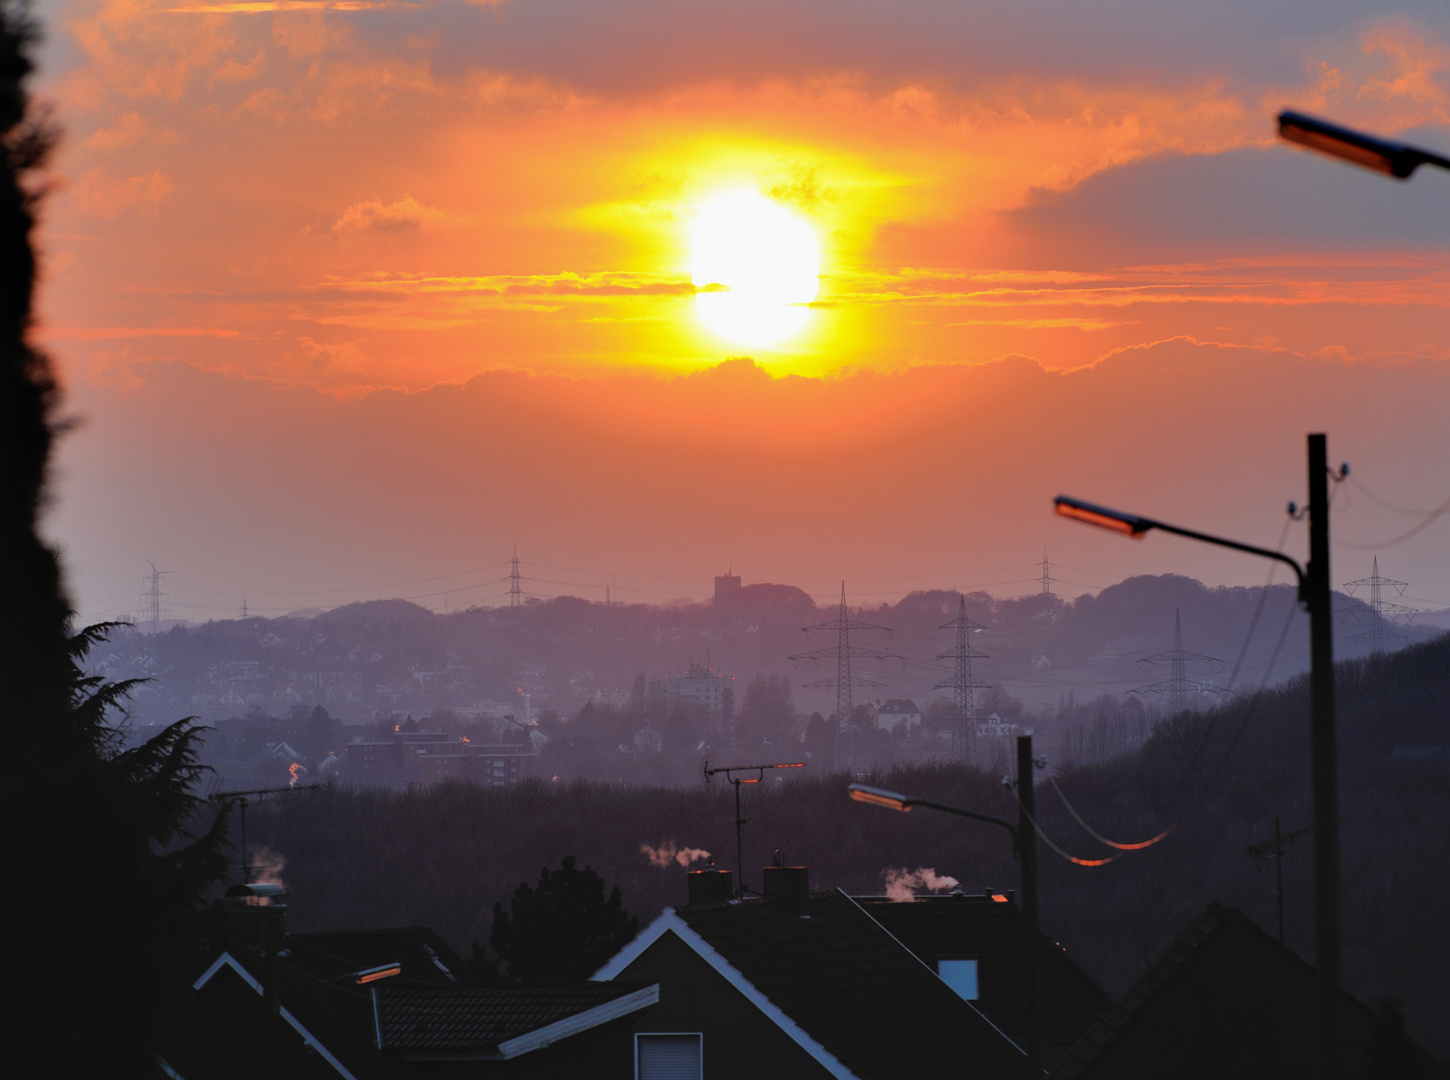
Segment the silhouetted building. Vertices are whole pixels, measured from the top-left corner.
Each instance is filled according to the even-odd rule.
[[[224,948],[190,987],[175,994],[165,1014],[159,1052],[165,1075],[197,1080],[253,1076],[363,1080],[369,1077],[490,1077],[635,1076],[636,1037],[630,1028],[633,1017],[659,1002],[659,986],[584,982],[560,985],[484,987],[464,985],[462,960],[431,930],[416,928],[285,936],[272,945],[235,941]]]
[[[867,908],[842,892],[808,893],[805,867],[767,867],[764,898],[702,903],[667,910],[594,976],[594,980],[659,984],[660,1003],[633,1021],[638,1038],[668,1038],[672,1047],[699,1064],[673,1075],[691,1078],[748,1076],[760,1080],[825,1077],[891,1080],[954,1076],[1015,1080],[1022,1075],[1024,1054],[976,1005],[960,996],[868,913]]]
[[[971,1001],[1001,1030],[1019,1045],[1026,1045],[1028,1009],[1028,980],[1023,945],[1023,917],[1013,894],[993,891],[975,895],[916,896],[913,902],[904,903],[889,897],[854,897],[857,902],[911,952],[966,999]],[[1113,1004],[1110,996],[1069,957],[1063,946],[1040,934],[1038,944],[1042,991],[1044,1064],[1050,1066]]]
[[[717,602],[724,600],[737,594],[741,588],[742,580],[740,576],[734,575],[732,571],[728,571],[725,575],[716,576],[714,580],[714,597]]]
[[[481,744],[441,732],[395,732],[381,739],[359,739],[346,746],[342,778],[350,783],[388,786],[404,783],[415,783],[426,787],[448,779],[466,780],[485,787],[508,787],[533,774],[538,752],[528,739],[520,744]]]
[[[921,724],[922,716],[921,711],[911,699],[891,699],[886,701],[871,704],[870,709],[877,726],[882,730],[895,731],[900,725],[905,733]]]
[[[672,674],[652,683],[652,692],[660,696],[666,708],[671,710],[684,703],[693,703],[706,711],[725,739],[733,738],[735,702],[734,677],[717,672],[706,666],[692,662],[687,673]]]
[[[1317,970],[1259,929],[1238,910],[1214,903],[1198,916],[1115,1005],[1093,1024],[1058,1063],[1053,1075],[1064,1080],[1135,1080],[1169,1076],[1242,1077],[1309,1077],[1315,1074],[1320,1028]],[[1450,1077],[1450,1068],[1408,1041],[1399,1012],[1391,1005],[1375,1011],[1345,992],[1338,1031],[1337,1074],[1343,1077]]]

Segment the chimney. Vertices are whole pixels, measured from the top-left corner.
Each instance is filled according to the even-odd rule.
[[[808,916],[809,884],[809,872],[806,866],[784,866],[778,864],[764,868],[764,897],[766,901],[790,905],[800,917]]]
[[[687,873],[687,905],[692,906],[702,904],[723,902],[731,899],[733,890],[731,872],[727,870],[705,869]]]
[[[285,934],[286,899],[289,894],[283,886],[271,883],[236,884],[228,889],[219,902],[223,918],[223,930],[226,942],[230,945],[253,945],[266,951],[278,948]]]

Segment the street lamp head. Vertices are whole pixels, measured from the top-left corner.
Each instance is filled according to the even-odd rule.
[[[1106,508],[1065,496],[1058,496],[1055,500],[1055,510],[1059,515],[1118,532],[1138,540],[1155,525],[1146,519]]]
[[[1352,130],[1292,111],[1284,111],[1278,116],[1279,134],[1284,139],[1347,162],[1361,166],[1397,179],[1406,180],[1419,165],[1428,163],[1450,168],[1450,162],[1433,154],[1414,147]]]
[[[912,807],[912,800],[907,796],[893,792],[860,784],[852,783],[848,789],[852,800],[908,813]]]

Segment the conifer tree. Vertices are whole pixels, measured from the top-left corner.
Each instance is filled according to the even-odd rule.
[[[184,720],[142,746],[125,748],[111,718],[129,687],[84,676],[78,662],[105,630],[96,628],[72,636],[58,557],[38,534],[59,395],[52,365],[28,340],[36,269],[31,237],[43,185],[40,176],[56,133],[26,91],[37,30],[22,0],[0,0],[0,398],[0,590],[6,604],[0,622],[0,686],[5,693],[0,761],[0,808],[9,831],[1,944],[11,990],[0,1023],[8,1075],[64,1077],[155,1076],[154,1038],[161,994],[175,967],[186,918],[219,868],[226,822],[219,817],[198,841],[183,833],[198,804],[192,789],[199,773],[196,729]]]

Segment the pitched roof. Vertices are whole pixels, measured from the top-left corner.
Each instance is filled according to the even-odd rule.
[[[285,982],[294,980],[336,979],[351,973],[385,964],[398,963],[402,969],[398,978],[410,983],[453,985],[464,962],[444,940],[427,927],[400,927],[373,930],[287,935],[280,957],[285,961],[281,973]]]
[[[503,987],[417,987],[378,985],[373,996],[379,1048],[397,1051],[405,1056],[493,1056],[510,1058],[655,1004],[659,998],[659,985],[643,987],[628,983],[594,982],[549,986]]]
[[[169,994],[162,1012],[157,1044],[159,1056],[171,1073],[185,1077],[206,1077],[215,1080],[254,1080],[270,1069],[275,1080],[338,1080],[338,1074],[322,1056],[310,1051],[302,1035],[286,1023],[275,1025],[270,1046],[260,1034],[267,1030],[269,1018],[264,1000],[237,970],[229,967],[210,983],[208,994],[198,994],[189,989]]]
[[[210,1011],[232,1017],[227,1044],[250,1031],[238,1026],[241,1010],[256,1010],[267,977],[275,982],[283,1022],[331,1066],[327,1074],[349,1080],[411,1075],[407,1058],[507,1060],[537,1050],[657,1003],[658,985],[581,983],[550,987],[470,987],[457,984],[446,966],[458,958],[429,929],[412,927],[390,930],[289,936],[270,964],[256,947],[236,946],[221,955],[193,985]],[[371,984],[359,985],[356,976],[363,970],[397,962],[401,973]],[[233,981],[247,989],[239,996]]]
[[[878,705],[878,713],[918,713],[921,711],[911,699],[890,699]]]
[[[850,897],[840,892],[811,893],[804,918],[794,905],[764,900],[731,901],[669,910],[594,978],[609,979],[622,972],[666,929],[676,926],[688,944],[713,964],[724,965],[764,999],[763,1010],[836,1074],[866,1079],[959,1076],[970,1061],[973,1077],[1019,1077],[1023,1053],[978,1010],[955,993]]]
[[[922,896],[907,904],[884,897],[856,897],[857,902],[930,968],[941,958],[973,957],[979,960],[978,1007],[1015,1040],[1025,1039],[1027,1027],[1027,973],[1022,945],[1023,919],[1017,903],[995,902],[987,896],[954,894],[949,896]],[[1061,946],[1043,935],[1040,939],[1040,966],[1045,1040],[1060,1047],[1070,1046],[1112,1003],[1112,999],[1067,954]]]
[[[1053,1075],[1061,1078],[1163,1075],[1192,1071],[1197,1075],[1310,1076],[1315,1068],[1319,1027],[1317,970],[1257,927],[1238,910],[1212,902],[1098,1021],[1091,1026],[1055,1067]],[[1385,1019],[1345,992],[1339,1032],[1340,1071],[1349,1077],[1362,1075],[1374,1052],[1408,1056],[1422,1075],[1447,1076],[1447,1068],[1404,1038],[1402,1029],[1385,1040]]]

